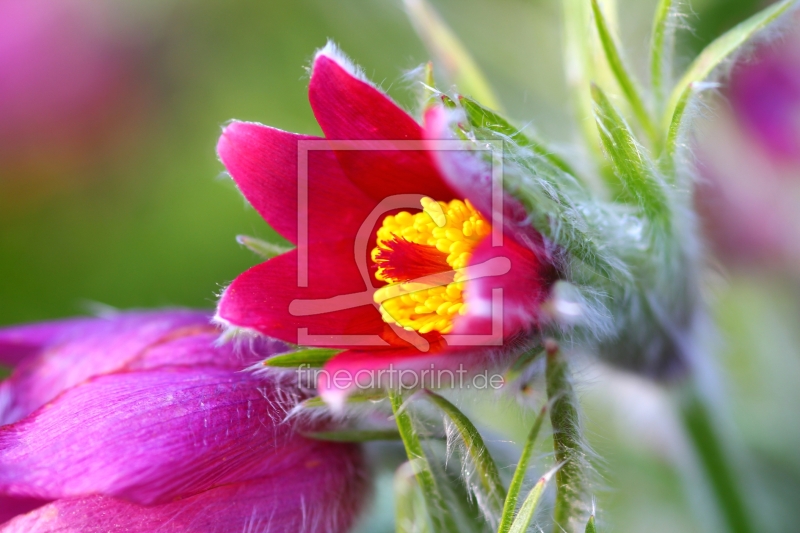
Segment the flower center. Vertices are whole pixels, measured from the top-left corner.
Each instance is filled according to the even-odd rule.
[[[375,291],[374,300],[379,303],[382,317],[385,322],[424,334],[435,331],[445,334],[452,331],[455,317],[467,313],[463,295],[466,285],[464,268],[468,266],[474,249],[491,231],[491,226],[468,200],[453,200],[448,203],[425,197],[421,201],[423,211],[412,215],[405,211],[386,217],[377,232],[377,246],[371,251],[371,257],[376,266],[375,278],[388,284]]]

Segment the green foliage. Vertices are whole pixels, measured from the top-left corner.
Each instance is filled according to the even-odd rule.
[[[680,129],[686,108],[686,103],[690,97],[696,83],[704,80],[728,58],[739,50],[760,31],[774,21],[795,4],[795,0],[785,0],[767,8],[741,23],[708,45],[693,62],[673,89],[664,115],[663,124],[671,131],[676,131]],[[674,153],[674,148],[666,150],[669,153]]]
[[[639,207],[651,223],[663,223],[669,219],[671,213],[666,190],[649,158],[624,119],[599,87],[593,84],[592,93],[596,108],[595,115],[603,146],[612,163],[614,182],[609,184],[618,201],[629,203]]]
[[[673,44],[674,30],[670,20],[674,13],[675,5],[674,0],[659,0],[653,24],[650,54],[651,88],[658,103],[659,113],[661,106],[661,100],[663,99],[665,79],[669,71],[668,63],[672,58],[671,50]]]
[[[273,368],[297,368],[301,367],[312,368],[320,368],[329,360],[341,351],[340,350],[319,348],[303,348],[301,347],[296,350],[288,353],[276,355],[263,361],[263,366]]]
[[[544,141],[532,137],[530,133],[523,133],[522,130],[513,126],[497,113],[481,105],[476,101],[468,97],[460,96],[459,101],[471,124],[475,127],[482,130],[490,130],[498,134],[506,136],[521,148],[528,148],[535,154],[543,158],[557,168],[576,177],[577,174],[570,164],[563,158],[555,153],[553,149],[547,146]]]
[[[512,525],[516,523],[514,517],[519,496],[526,476],[536,440],[547,412],[547,406],[544,406],[541,410],[534,423],[524,446],[518,463],[511,481],[502,512],[498,533],[508,533]],[[535,509],[538,496],[535,501],[527,502],[532,499],[530,494],[526,499],[527,509],[530,513],[525,526],[529,523]],[[542,479],[538,482],[542,484]],[[525,517],[521,520],[525,521]]]
[[[450,513],[446,508],[442,493],[437,485],[433,469],[423,448],[411,416],[404,407],[402,396],[398,391],[389,391],[389,397],[396,424],[402,440],[417,482],[426,504],[427,515],[430,517],[434,533],[448,533],[456,531],[456,526]]]
[[[551,404],[550,419],[553,430],[553,441],[556,461],[562,466],[556,473],[557,492],[554,512],[554,532],[567,531],[574,531],[574,523],[583,514],[588,480],[588,467],[578,412],[578,402],[571,383],[567,363],[557,346],[548,346],[546,378],[548,398]]]
[[[392,441],[401,439],[399,432],[395,430],[340,430],[336,431],[332,431],[305,433],[305,436],[313,439],[334,442],[360,442],[383,441]]]
[[[601,43],[606,55],[607,60],[615,76],[635,115],[647,134],[654,143],[658,141],[658,134],[656,126],[647,108],[640,88],[623,62],[620,52],[597,0],[592,0],[592,8]]]
[[[585,529],[585,533],[597,533],[594,514],[592,514],[587,522],[586,528]]]
[[[509,529],[509,533],[525,533],[528,529],[539,503],[542,494],[547,484],[550,479],[550,475],[546,475],[541,477],[531,490],[525,499],[517,515]]]
[[[499,514],[506,496],[506,492],[503,486],[495,463],[476,427],[458,408],[445,398],[433,392],[425,390],[425,397],[440,409],[454,425],[466,450],[465,457],[475,468],[478,481],[472,489],[481,504],[487,507],[487,516],[493,516]]]
[[[269,242],[253,237],[245,235],[238,235],[236,238],[237,242],[265,260],[275,257],[291,250],[291,248]]]

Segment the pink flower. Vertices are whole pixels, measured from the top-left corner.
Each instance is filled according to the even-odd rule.
[[[792,21],[794,33],[787,31],[784,39],[760,44],[753,54],[741,61],[733,68],[725,94],[730,105],[721,105],[715,112],[715,119],[705,134],[698,137],[702,179],[698,185],[697,202],[708,235],[719,255],[733,265],[800,273],[800,212],[797,207],[800,196],[800,39],[796,36],[800,18],[795,16]]]
[[[317,441],[303,437],[299,432],[326,429],[326,420],[300,423],[285,422],[286,412],[304,397],[298,390],[240,369],[286,348],[281,342],[262,338],[239,350],[231,344],[217,346],[218,333],[205,313],[177,310],[143,313],[125,313],[106,318],[78,319],[0,329],[0,362],[17,366],[11,377],[0,386],[0,464],[0,506],[6,514],[0,522],[24,511],[0,528],[1,532],[141,532],[158,531],[191,532],[260,530],[267,531],[343,532],[350,529],[363,502],[367,484],[359,446]]]
[[[800,38],[796,35],[787,35],[786,39],[779,42],[762,45],[752,60],[740,62],[733,70],[727,93],[738,119],[749,135],[775,158],[800,163]],[[800,25],[800,18],[795,23],[794,32]]]
[[[0,0],[0,162],[2,179],[14,179],[13,193],[41,194],[41,186],[30,186],[33,179],[63,182],[84,177],[89,164],[114,142],[130,132],[144,114],[144,84],[135,74],[135,56],[141,44],[121,35],[124,21],[120,21],[108,2],[97,0]]]
[[[328,141],[345,141],[332,149],[321,139],[247,122],[233,122],[225,128],[218,144],[218,155],[247,200],[278,233],[299,247],[244,272],[223,292],[216,318],[227,325],[250,329],[291,343],[345,349],[325,365],[328,373],[397,367],[421,368],[434,361],[450,365],[471,361],[486,365],[490,352],[503,350],[534,331],[543,319],[541,307],[556,276],[541,235],[527,224],[524,208],[510,197],[503,197],[503,212],[493,212],[491,169],[465,150],[442,149],[441,139],[450,139],[446,110],[432,107],[421,125],[366,80],[330,46],[316,55],[309,88],[310,105]],[[307,175],[307,202],[298,203],[298,178]],[[449,335],[467,335],[485,340],[455,342]],[[321,392],[332,396],[341,388],[320,383]],[[503,229],[501,243],[492,232]],[[403,285],[415,279],[418,285]]]

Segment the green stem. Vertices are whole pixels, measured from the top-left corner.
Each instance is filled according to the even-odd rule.
[[[404,444],[406,452],[414,470],[416,480],[425,498],[429,515],[432,521],[435,533],[453,532],[457,531],[454,521],[445,507],[444,502],[432,471],[431,466],[423,449],[418,435],[413,426],[413,421],[407,411],[401,409],[403,402],[401,392],[389,390],[389,397],[398,431]]]
[[[709,484],[713,492],[729,530],[733,533],[754,533],[753,522],[749,515],[737,476],[731,467],[730,459],[718,432],[716,423],[708,403],[694,382],[685,392],[680,405],[682,420],[689,438],[708,479]]]
[[[664,92],[663,86],[665,74],[665,63],[668,59],[670,55],[666,53],[666,39],[670,22],[669,20],[673,5],[673,0],[660,0],[657,8],[653,26],[652,35],[650,64],[651,70],[651,83],[653,92],[659,103],[659,113],[661,110],[661,104]]]
[[[592,0],[592,7],[599,36],[609,64],[621,89],[627,98],[637,119],[654,146],[658,144],[659,134],[655,122],[647,108],[640,89],[625,65],[611,31],[597,0]]]
[[[547,347],[546,389],[551,407],[550,414],[556,463],[563,465],[556,474],[557,493],[553,516],[555,533],[570,532],[581,511],[580,506],[585,487],[583,468],[583,457],[576,397],[570,381],[568,365],[556,344],[550,340]]]
[[[538,435],[545,416],[547,412],[547,404],[542,408],[534,423],[530,432],[511,482],[509,488],[502,512],[498,533],[507,533],[510,529],[512,523],[514,519],[514,514],[518,500],[535,444]]]

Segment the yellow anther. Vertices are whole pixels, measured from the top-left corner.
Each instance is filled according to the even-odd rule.
[[[398,325],[407,330],[422,333],[437,331],[444,334],[453,331],[453,319],[468,312],[464,301],[465,273],[459,270],[468,266],[475,248],[491,231],[491,226],[468,200],[454,200],[442,203],[426,197],[421,200],[422,211],[414,214],[405,211],[385,217],[377,233],[377,245],[369,255],[378,267],[374,277],[389,284],[375,291],[374,300],[381,305],[381,316],[385,322]],[[403,255],[397,243],[401,241],[422,247],[422,253]],[[451,271],[450,282],[419,281],[418,279]],[[409,258],[430,264],[408,264]]]

